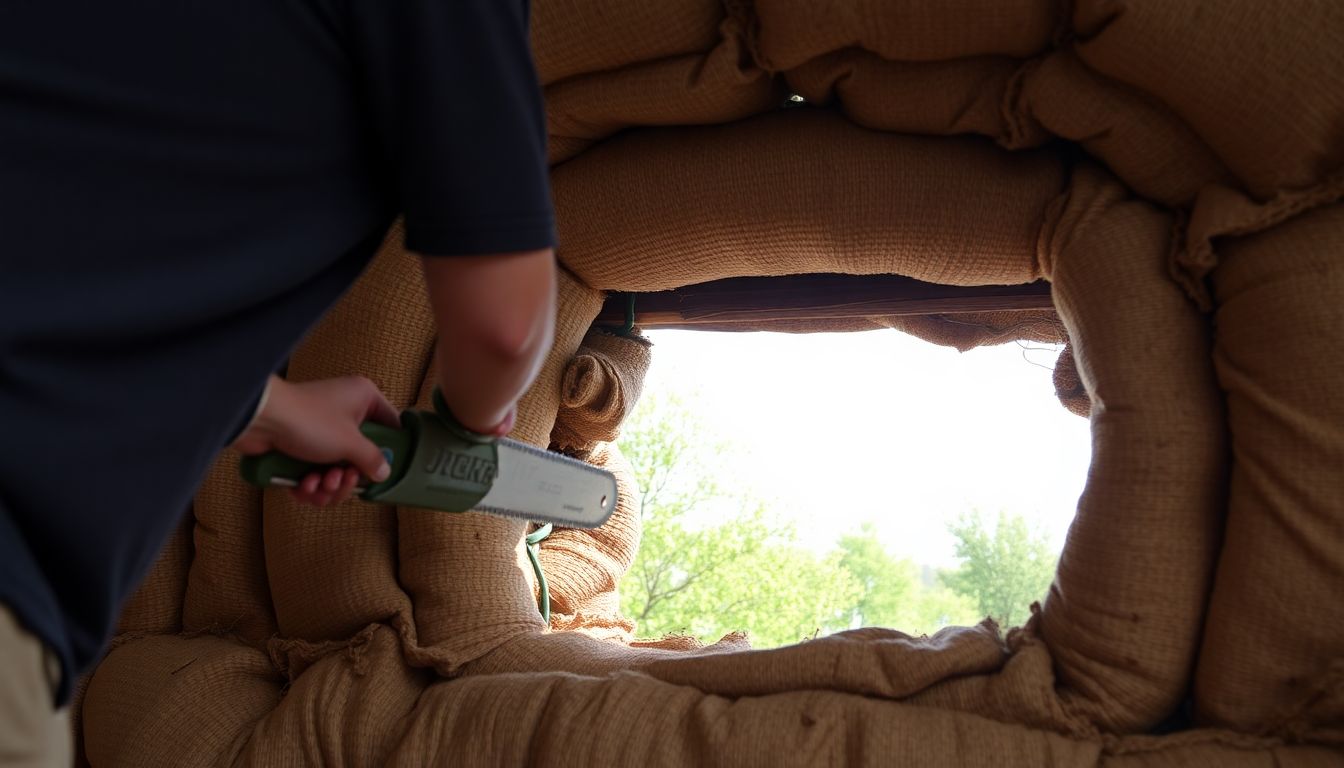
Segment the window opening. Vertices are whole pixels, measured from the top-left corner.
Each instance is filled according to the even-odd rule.
[[[728,631],[744,630],[756,647],[773,647],[856,626],[888,626],[916,635],[993,615],[1004,627],[1025,621],[1032,601],[1043,599],[1091,460],[1088,422],[1066,411],[1055,398],[1050,371],[1059,348],[1040,344],[1008,344],[960,353],[893,331],[835,334],[717,333],[653,329],[653,358],[640,403],[626,424],[619,444],[634,466],[644,507],[641,551],[620,586],[623,611],[637,621],[637,635],[690,634],[710,643]]]

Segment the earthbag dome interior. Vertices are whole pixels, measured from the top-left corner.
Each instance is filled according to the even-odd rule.
[[[561,261],[557,344],[521,405],[514,438],[575,455],[618,474],[619,510],[601,530],[558,530],[538,546],[554,609],[544,624],[521,521],[354,503],[317,511],[241,484],[234,455],[221,456],[187,519],[121,617],[120,636],[86,685],[78,710],[82,757],[94,766],[331,764],[774,765],[1326,766],[1344,763],[1344,397],[1344,11],[1337,2],[1137,4],[1120,0],[969,2],[866,0],[838,10],[803,0],[621,2],[537,0],[533,14],[534,50],[547,97]],[[793,322],[787,331],[896,327],[963,348],[1016,333],[1070,343],[1056,382],[1070,407],[1090,414],[1094,458],[1049,596],[1023,627],[949,627],[928,638],[868,627],[774,650],[753,651],[739,634],[705,647],[680,636],[646,641],[618,610],[616,585],[638,551],[639,519],[629,466],[612,441],[639,395],[652,350],[638,337],[616,337],[592,326],[609,291],[657,291],[728,277],[820,274],[899,275],[960,287],[1050,281],[1055,313]],[[394,229],[367,273],[293,356],[288,375],[297,381],[355,373],[373,378],[397,407],[428,407],[435,331],[414,264]]]

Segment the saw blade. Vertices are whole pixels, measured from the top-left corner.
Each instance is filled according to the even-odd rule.
[[[611,473],[578,460],[508,439],[500,439],[498,443],[498,470],[490,490],[474,508],[478,511],[534,521],[549,522],[568,527],[595,528],[606,522],[616,508],[617,490],[615,478]]]

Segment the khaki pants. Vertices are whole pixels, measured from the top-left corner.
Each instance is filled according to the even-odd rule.
[[[40,641],[20,625],[6,606],[0,603],[0,768],[66,768],[74,763],[68,711],[54,712],[54,692],[60,673],[58,662]]]

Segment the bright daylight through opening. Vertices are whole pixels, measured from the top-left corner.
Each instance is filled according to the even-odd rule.
[[[960,352],[893,331],[829,334],[720,333],[656,329],[645,334],[655,346],[640,405],[623,427],[620,446],[633,463],[643,501],[644,529],[639,556],[620,585],[623,612],[636,620],[638,636],[688,633],[710,643],[729,631],[746,631],[755,647],[770,647],[857,626],[889,626],[915,635],[992,616],[1005,626],[1021,624],[1047,589],[1091,461],[1088,423],[1059,405],[1050,377],[1059,347],[1022,342]]]

